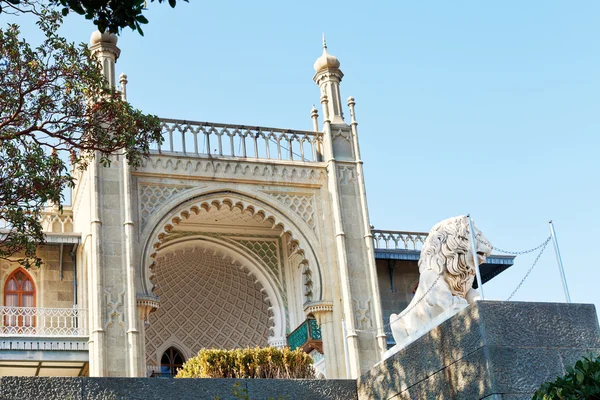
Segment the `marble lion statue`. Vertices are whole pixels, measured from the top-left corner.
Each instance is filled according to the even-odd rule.
[[[476,275],[472,252],[468,216],[458,216],[441,221],[434,226],[429,233],[422,248],[420,258],[418,263],[420,276],[418,287],[412,301],[402,314],[391,314],[390,319],[392,332],[396,343],[400,343],[423,327],[436,317],[447,310],[453,310],[457,311],[479,299],[479,292],[472,288]],[[474,227],[477,244],[478,263],[482,264],[492,251],[487,240],[478,229]]]

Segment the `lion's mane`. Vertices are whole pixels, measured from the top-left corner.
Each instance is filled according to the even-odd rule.
[[[436,224],[431,230],[423,246],[418,264],[420,274],[427,270],[431,270],[439,275],[443,275],[453,295],[462,297],[464,298],[469,290],[472,286],[475,275],[474,271],[467,261],[467,257],[470,257],[469,225],[467,216],[459,216]]]

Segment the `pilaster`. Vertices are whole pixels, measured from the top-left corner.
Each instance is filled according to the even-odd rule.
[[[89,304],[90,318],[90,375],[124,377],[145,376],[145,365],[143,339],[143,328],[138,317],[135,286],[134,225],[132,210],[131,172],[124,155],[115,154],[110,157],[111,165],[105,168],[100,165],[97,154],[86,173],[89,184],[91,215],[90,228],[91,254],[88,270],[90,298]],[[95,32],[90,39],[90,50],[100,63],[108,85],[115,89],[115,63],[120,53],[116,45],[117,39],[114,35]],[[121,80],[124,87],[125,76]]]
[[[322,108],[324,119],[323,131],[325,148],[324,152],[328,175],[328,184],[334,233],[334,247],[337,260],[337,270],[340,281],[339,285],[346,331],[347,378],[355,378],[378,362],[386,348],[386,338],[384,333],[374,254],[358,140],[357,124],[354,114],[354,99],[349,100],[352,119],[351,126],[344,122],[340,97],[340,84],[343,74],[339,68],[340,62],[328,53],[324,44],[324,52],[315,64],[316,73],[313,81],[321,88]]]

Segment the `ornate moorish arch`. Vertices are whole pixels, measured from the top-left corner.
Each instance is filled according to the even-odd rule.
[[[201,235],[186,236],[170,240],[166,243],[158,258],[165,258],[178,253],[195,252],[208,254],[221,260],[228,266],[241,271],[256,283],[263,294],[263,299],[268,305],[270,313],[269,324],[270,337],[279,340],[285,340],[286,327],[284,297],[277,284],[268,272],[266,267],[232,244],[217,238]]]
[[[162,246],[167,242],[169,237],[183,224],[199,215],[209,213],[213,210],[230,212],[238,218],[245,218],[265,225],[278,232],[281,237],[285,237],[290,260],[298,266],[302,271],[304,291],[303,296],[303,302],[317,301],[322,300],[322,273],[318,259],[314,250],[314,232],[307,233],[291,218],[264,199],[260,199],[255,195],[228,190],[207,192],[190,197],[174,205],[165,205],[156,212],[162,214],[162,218],[152,218],[155,222],[152,229],[145,229],[144,247],[141,259],[141,269],[140,273],[142,288],[141,298],[147,299],[153,296],[155,274],[153,270],[157,256]]]
[[[219,238],[200,234],[179,236],[166,241],[156,258],[157,294],[161,295],[161,306],[151,318],[152,323],[145,328],[146,358],[148,365],[157,365],[165,348],[172,344],[186,355],[194,354],[202,348],[234,348],[272,345],[281,346],[286,345],[286,310],[282,294],[264,266],[241,249]]]

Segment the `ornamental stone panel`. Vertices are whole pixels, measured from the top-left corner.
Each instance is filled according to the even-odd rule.
[[[209,251],[205,251],[199,248],[192,248],[165,254],[157,259],[156,271],[159,284],[156,292],[161,298],[160,308],[150,316],[150,325],[146,330],[146,339],[147,361],[151,364],[159,363],[161,354],[156,352],[170,342],[185,346],[182,350],[186,354],[195,354],[202,348],[238,348],[260,346],[266,346],[272,324],[269,300],[264,293],[262,285],[238,266]]]

